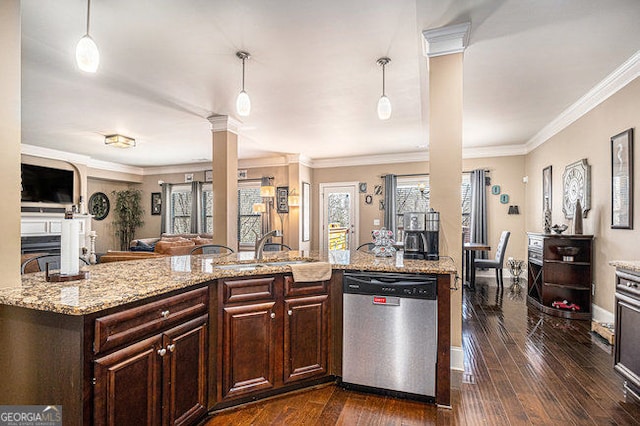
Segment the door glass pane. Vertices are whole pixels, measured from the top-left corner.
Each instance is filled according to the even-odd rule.
[[[333,192],[328,194],[327,203],[328,213],[327,211],[328,234],[329,241],[328,246],[329,250],[345,250],[349,249],[349,232],[351,225],[350,221],[351,207],[351,202],[349,193]]]
[[[175,188],[175,186],[171,194],[171,233],[175,234],[184,233],[191,233],[191,221],[192,199],[192,195],[190,187],[186,188]]]
[[[209,189],[205,189],[203,192],[203,199],[204,229],[204,233],[213,233],[213,225],[212,221],[213,217],[213,192]]]
[[[253,204],[262,202],[260,195],[260,188],[258,183],[256,186],[245,186],[238,188],[238,240],[240,245],[245,245],[254,246],[256,239],[256,234],[261,235],[262,231],[261,218],[261,214],[253,212]]]

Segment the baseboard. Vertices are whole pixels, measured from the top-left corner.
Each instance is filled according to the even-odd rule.
[[[458,347],[450,346],[450,369],[455,370],[464,371],[464,353],[462,347]]]
[[[595,304],[592,304],[592,319],[600,323],[615,323],[615,317],[613,313],[606,310],[602,308]]]

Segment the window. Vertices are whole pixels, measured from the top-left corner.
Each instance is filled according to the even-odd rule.
[[[253,212],[253,204],[262,202],[260,195],[260,182],[240,182],[238,188],[238,240],[240,246],[255,246],[256,235],[262,235],[262,227],[261,214]]]
[[[167,216],[165,223],[165,232],[172,234],[193,233],[213,233],[213,212],[212,185],[199,182],[195,182],[191,184],[183,184],[169,185],[168,188],[169,207],[166,212]],[[194,198],[201,197],[194,207]]]
[[[397,181],[396,193],[397,221],[397,226],[402,228],[404,213],[411,212],[426,212],[430,207],[430,190],[429,175],[413,177],[399,177]],[[461,203],[462,227],[465,237],[468,237],[470,221],[471,205],[471,190],[470,173],[462,173],[461,192]]]

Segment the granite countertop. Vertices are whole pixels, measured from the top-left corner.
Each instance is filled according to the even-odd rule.
[[[635,272],[640,272],[640,261],[617,260],[609,261],[609,265],[613,266],[618,269],[623,269]]]
[[[206,255],[162,257],[85,266],[80,269],[89,271],[89,278],[84,280],[54,283],[45,281],[44,273],[23,274],[21,285],[7,288],[0,288],[0,305],[10,305],[71,315],[83,315],[196,285],[219,278],[259,275],[290,272],[291,268],[285,264],[256,267],[246,266],[242,268],[218,268],[222,265],[255,263],[253,252],[241,252],[226,256]],[[450,274],[457,271],[452,259],[433,261],[404,260],[404,267],[395,267],[395,258],[378,258],[368,253],[341,251],[325,254],[292,251],[266,254],[260,262],[317,261],[329,262],[334,270],[341,269],[393,272]]]

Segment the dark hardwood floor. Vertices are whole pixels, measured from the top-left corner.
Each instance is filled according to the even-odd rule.
[[[458,388],[452,390],[452,410],[426,404],[345,390],[333,385],[291,394],[217,414],[207,422],[205,426],[224,425],[518,425],[640,425],[640,404],[631,398],[625,400],[620,377],[613,371],[611,347],[589,332],[590,324],[586,321],[566,320],[545,315],[526,305],[526,289],[515,291],[509,288],[510,280],[505,278],[505,288],[502,293],[497,290],[494,279],[479,277],[475,292],[465,290],[463,300],[463,346],[465,353],[464,373]]]

